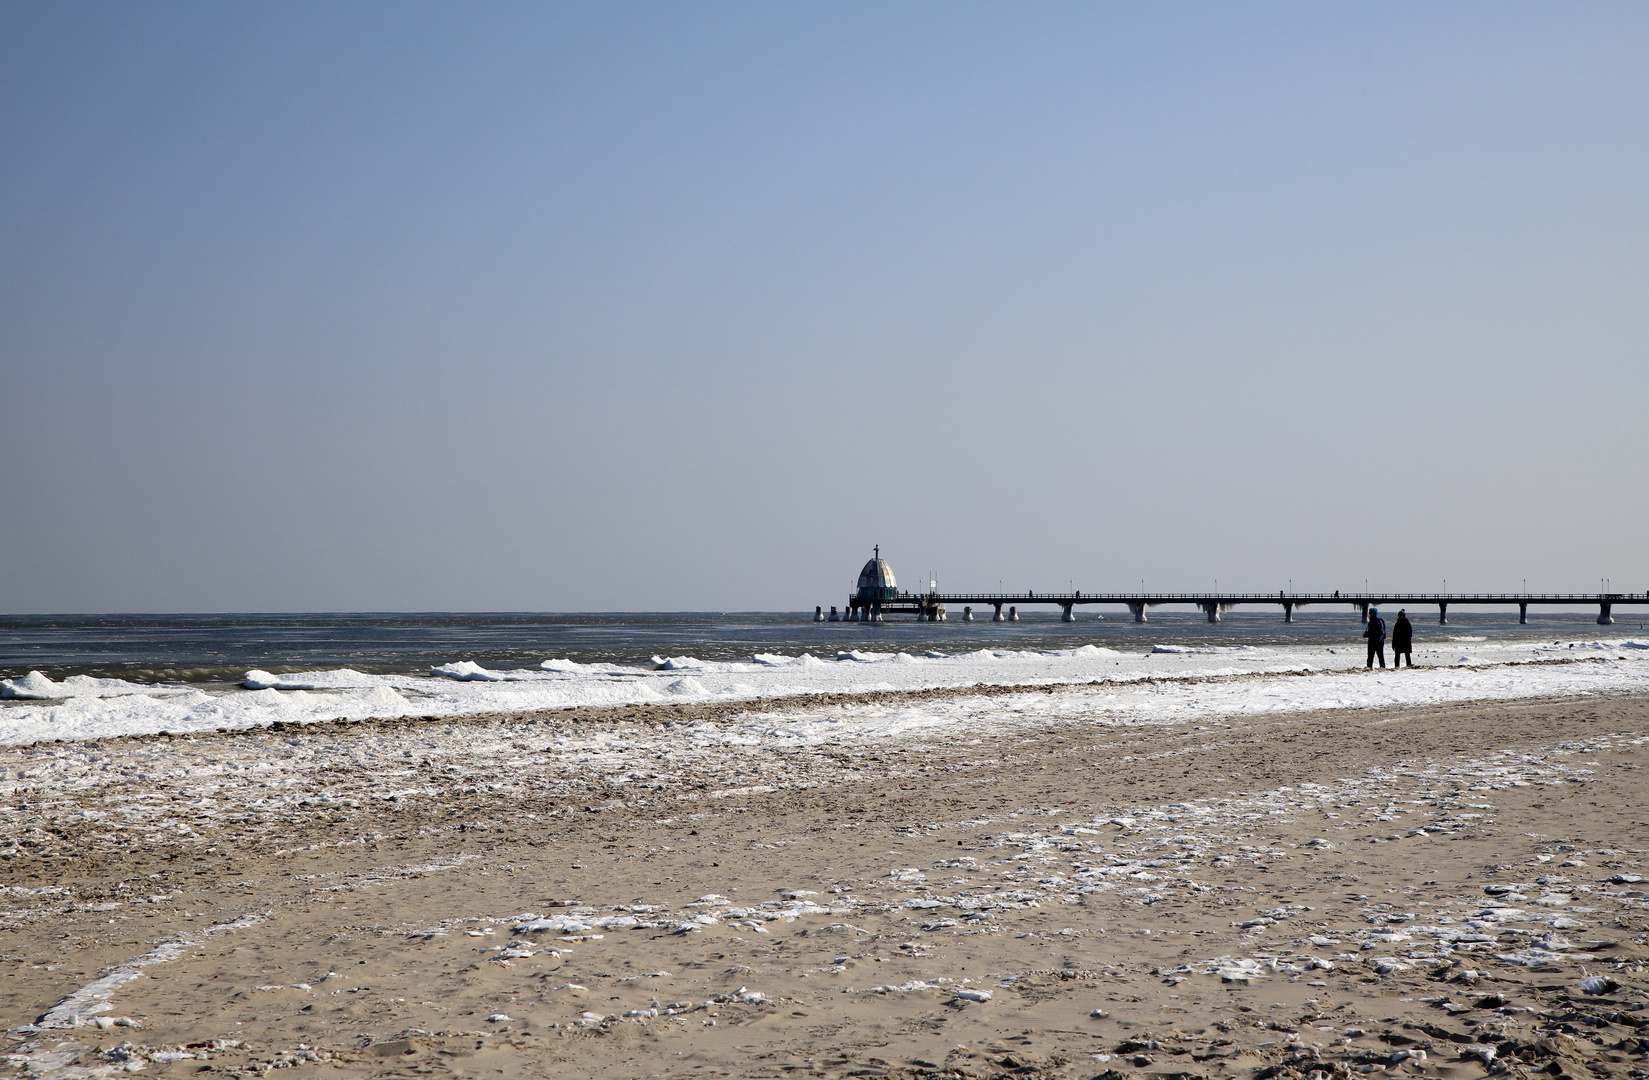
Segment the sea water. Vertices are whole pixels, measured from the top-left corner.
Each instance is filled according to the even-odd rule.
[[[1147,624],[1090,610],[1072,624],[1046,613],[1026,612],[1018,622],[813,623],[810,614],[437,615],[0,616],[0,742],[205,730],[374,717],[437,718],[577,707],[796,699],[811,695],[997,686],[1131,685],[1250,676],[1336,675],[1334,679],[1247,681],[1217,694],[1229,709],[1331,707],[1649,689],[1649,644],[1633,619],[1599,628],[1585,612],[1539,614],[1520,626],[1512,611],[1452,612],[1446,627],[1416,611],[1416,658],[1432,674],[1379,690],[1338,678],[1363,667],[1362,624],[1349,608],[1308,610],[1288,625],[1275,609],[1233,610],[1217,625],[1194,611],[1153,610]],[[1578,658],[1605,664],[1561,673],[1549,664]]]
[[[15,678],[36,669],[56,678],[73,675],[189,683],[239,682],[250,668],[277,672],[342,667],[377,673],[416,672],[461,659],[492,668],[533,666],[548,658],[624,665],[649,663],[654,656],[692,656],[714,661],[741,661],[759,653],[824,655],[851,649],[884,652],[1069,649],[1083,644],[1148,652],[1153,646],[1360,647],[1362,627],[1355,609],[1307,608],[1289,625],[1276,607],[1234,608],[1216,625],[1194,610],[1152,609],[1142,625],[1124,610],[1103,613],[1079,608],[1078,622],[1064,623],[1055,612],[1025,611],[1017,622],[992,623],[989,610],[970,624],[955,611],[941,624],[894,616],[884,623],[813,623],[811,613],[450,614],[0,615],[0,678]],[[1438,625],[1435,608],[1412,612],[1417,643],[1482,640],[1508,644],[1608,633],[1638,634],[1646,619],[1626,609],[1613,628],[1599,628],[1590,613],[1532,613],[1526,626],[1511,609],[1450,612],[1450,624]],[[1397,611],[1384,611],[1389,629]]]

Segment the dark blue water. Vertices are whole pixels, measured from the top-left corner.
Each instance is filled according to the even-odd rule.
[[[1235,609],[1215,626],[1194,610],[1154,609],[1147,624],[1135,624],[1125,610],[1063,624],[1054,613],[1025,613],[1017,623],[889,621],[883,624],[811,622],[811,613],[691,614],[246,614],[216,615],[0,616],[0,677],[15,677],[35,668],[55,678],[78,674],[165,681],[232,682],[252,668],[281,671],[344,667],[376,672],[414,672],[434,664],[468,659],[493,668],[532,666],[551,657],[643,665],[656,655],[739,661],[756,652],[829,656],[842,649],[885,651],[1072,648],[1087,643],[1122,649],[1148,649],[1152,644],[1361,645],[1357,613],[1347,610],[1310,609],[1289,626],[1275,608]],[[1596,627],[1594,613],[1531,613],[1529,626],[1518,626],[1515,611],[1451,612],[1449,626],[1437,626],[1435,609],[1416,613],[1417,645],[1434,636],[1477,635],[1493,641],[1565,641],[1638,631],[1642,616],[1627,614],[1613,627]]]

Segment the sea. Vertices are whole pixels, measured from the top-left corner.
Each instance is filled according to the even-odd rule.
[[[1519,625],[1514,611],[1450,611],[1448,625],[1439,625],[1435,610],[1414,612],[1416,670],[1366,675],[1362,624],[1350,606],[1309,608],[1287,624],[1275,608],[1232,609],[1216,624],[1195,610],[1153,609],[1143,624],[1126,612],[1085,612],[1073,623],[1036,610],[1008,622],[892,618],[881,624],[813,622],[811,613],[429,614],[300,614],[0,616],[0,744],[29,744],[394,718],[442,723],[470,715],[534,717],[551,710],[706,705],[809,712],[809,719],[756,728],[780,738],[825,738],[841,718],[820,711],[844,696],[993,687],[1083,690],[1060,708],[1164,716],[1182,709],[1247,713],[1287,709],[1373,707],[1556,695],[1649,691],[1649,635],[1632,615],[1604,627],[1588,612],[1541,612]],[[924,706],[864,723],[863,732],[889,732],[934,721],[935,709]],[[1219,690],[1185,690],[1214,682]]]
[[[1306,609],[1286,624],[1276,609],[1233,609],[1214,625],[1200,612],[1152,609],[1145,624],[1127,614],[1085,612],[1071,624],[1048,612],[1025,611],[1017,622],[895,619],[882,623],[814,623],[812,613],[441,613],[0,615],[0,678],[15,678],[37,670],[56,680],[75,675],[165,683],[239,683],[250,669],[284,673],[343,667],[379,674],[426,673],[433,666],[468,660],[488,669],[527,668],[558,657],[584,664],[648,665],[658,657],[696,657],[707,661],[738,662],[759,654],[832,656],[844,650],[917,654],[997,649],[1031,651],[1066,650],[1087,644],[1132,652],[1166,643],[1191,648],[1246,646],[1261,648],[1361,647],[1362,626],[1355,610]],[[1641,632],[1644,619],[1628,613],[1612,628],[1597,627],[1594,614],[1531,612],[1529,624],[1520,626],[1514,610],[1456,610],[1439,626],[1435,609],[1411,613],[1418,641],[1469,639],[1511,644],[1556,641],[1612,631]]]

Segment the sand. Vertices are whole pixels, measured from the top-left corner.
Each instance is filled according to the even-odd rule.
[[[1278,1077],[1392,1073],[1469,1078],[1491,1073],[1626,1077],[1649,1070],[1637,1032],[1649,1019],[1646,785],[1649,697],[1630,695],[1118,725],[1016,717],[1003,696],[1001,723],[839,746],[689,746],[683,729],[749,722],[750,707],[634,708],[434,722],[397,721],[1,749],[0,945],[8,1060],[21,1076],[218,1074],[516,1076]],[[568,753],[595,732],[620,735],[627,753]],[[879,707],[886,697],[812,702],[812,709]]]

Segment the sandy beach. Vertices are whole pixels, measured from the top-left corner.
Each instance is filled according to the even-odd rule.
[[[8,1066],[22,1076],[253,1074],[280,1067],[297,1076],[1258,1077],[1362,1074],[1631,1076],[1644,1073],[1649,830],[1643,807],[1649,696],[1637,694],[1136,720],[1030,708],[1048,690],[842,695],[800,703],[629,706],[436,721],[382,720],[5,748],[1,931]],[[986,719],[852,742],[743,745],[699,736],[817,714],[904,708],[916,702]]]
[[[0,1080],[379,1080],[1649,1080],[1649,361],[1649,3],[489,3],[0,1]]]

